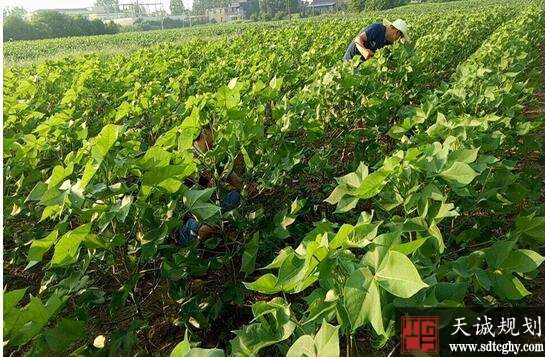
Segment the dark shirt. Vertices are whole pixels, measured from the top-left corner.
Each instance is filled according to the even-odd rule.
[[[386,28],[382,23],[374,23],[361,30],[360,34],[365,32],[367,39],[363,44],[363,45],[374,52],[379,49],[391,43],[385,40]],[[361,56],[361,54],[358,50],[355,43],[351,42],[346,51],[342,60],[349,61],[356,56]],[[361,60],[365,60],[363,56]]]

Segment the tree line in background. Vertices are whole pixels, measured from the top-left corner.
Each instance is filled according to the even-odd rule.
[[[48,10],[40,11],[34,14],[30,20],[25,19],[26,11],[22,8],[16,8],[12,9],[4,10],[3,37],[3,41],[16,40],[29,40],[75,36],[83,36],[109,34],[113,34],[119,32],[120,26],[112,22],[105,23],[98,19],[90,20],[82,16],[69,16],[56,11]]]
[[[383,10],[403,5],[409,3],[409,0],[350,0],[349,5],[349,10],[356,11],[363,11],[365,10],[370,11]]]
[[[144,20],[140,18],[132,25],[122,27],[112,21],[105,23],[98,19],[90,20],[82,16],[70,16],[51,10],[45,10],[35,13],[30,20],[25,19],[26,12],[23,8],[17,7],[12,9],[4,9],[3,37],[4,41],[13,40],[29,40],[61,37],[112,34],[122,31],[136,31],[185,27],[206,22],[202,19],[173,19],[165,17],[160,20]],[[242,4],[247,17],[252,20],[274,20],[285,18],[297,13],[306,16],[314,13],[298,0],[244,0]],[[205,15],[208,9],[228,6],[240,0],[194,0],[192,11],[185,9],[182,0],[171,0],[169,8],[172,15]],[[364,11],[382,10],[406,4],[410,0],[347,0],[347,2],[336,7],[337,10]],[[120,11],[118,0],[97,0],[94,6],[100,6],[108,12],[114,13]],[[137,17],[145,14],[145,9],[136,8],[129,12]],[[448,0],[430,0],[434,1],[450,1]]]

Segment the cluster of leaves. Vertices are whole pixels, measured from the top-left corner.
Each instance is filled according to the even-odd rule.
[[[448,253],[442,221],[487,204],[471,190],[516,202],[496,187],[471,186],[482,177],[485,185],[505,179],[517,184],[508,171],[503,178],[486,172],[498,162],[478,155],[500,149],[492,143],[514,142],[515,134],[501,140],[489,128],[508,130],[503,114],[490,109],[511,99],[527,99],[532,83],[525,83],[527,70],[533,68],[535,53],[529,48],[527,32],[536,15],[495,28],[513,16],[513,6],[475,7],[471,15],[455,13],[405,13],[417,42],[414,47],[393,46],[355,69],[356,63],[339,63],[347,43],[361,27],[360,20],[331,18],[316,22],[299,22],[272,29],[256,26],[228,44],[198,40],[176,47],[164,46],[105,61],[96,56],[41,63],[36,66],[5,71],[4,123],[5,227],[8,268],[26,264],[28,270],[44,272],[39,289],[15,290],[8,283],[6,316],[30,327],[6,331],[9,346],[21,346],[31,341],[35,355],[61,346],[68,348],[82,334],[68,333],[63,343],[54,340],[66,331],[103,322],[89,312],[106,307],[113,321],[125,306],[134,306],[138,319],[110,334],[107,346],[111,354],[134,349],[138,334],[148,327],[142,310],[143,290],[149,271],[166,286],[179,315],[175,323],[190,329],[208,329],[230,303],[242,306],[247,292],[241,282],[259,267],[258,255],[291,237],[289,229],[305,209],[305,200],[298,200],[272,217],[269,206],[250,205],[231,224],[238,232],[205,242],[204,248],[180,248],[172,238],[184,217],[191,215],[204,222],[224,220],[216,199],[224,190],[193,188],[188,179],[196,181],[198,167],[212,173],[217,182],[242,161],[245,181],[257,183],[259,191],[282,188],[294,176],[314,175],[329,183],[334,172],[348,170],[344,163],[331,162],[331,154],[342,147],[366,143],[350,164],[359,169],[341,179],[328,201],[360,218],[355,225],[324,222],[305,235],[297,249],[285,248],[266,269],[279,269],[245,285],[262,293],[298,293],[319,285],[306,299],[309,313],[300,318],[281,297],[252,306],[255,322],[243,327],[232,342],[232,354],[249,355],[275,343],[284,353],[319,355],[338,352],[338,334],[352,335],[368,322],[385,339],[390,333],[389,312],[394,301],[414,302],[417,296],[442,302],[452,289],[469,285],[468,281],[495,272],[489,269],[510,261],[500,280],[536,270],[517,263],[527,255],[537,266],[540,257],[523,249],[492,264],[482,255],[471,257],[474,269],[459,277],[449,277],[439,255]],[[494,67],[470,80],[475,71],[463,68],[497,62],[499,50],[525,52],[527,57],[513,56],[506,66],[521,66],[516,76],[499,77],[484,84],[482,79],[501,72]],[[192,142],[205,125],[214,128],[215,145],[205,156],[193,156]],[[193,279],[224,273],[229,281],[221,290],[194,288]],[[356,213],[359,199],[372,201],[375,213]],[[519,28],[521,41],[504,41],[507,26]],[[206,352],[189,348],[188,336],[176,350],[181,355]],[[538,236],[539,224],[527,232],[514,229],[512,237]],[[472,80],[472,91],[463,96],[456,84]],[[468,56],[449,86],[440,86]],[[352,132],[353,122],[364,120],[364,129]],[[519,227],[541,220],[521,217]],[[426,33],[432,22],[445,32]],[[453,114],[461,101],[468,112]],[[31,311],[46,311],[35,322]],[[421,107],[405,106],[425,97]],[[378,14],[370,14],[363,22],[379,20]],[[371,170],[359,161],[378,162]],[[508,77],[514,82],[509,87],[500,86]],[[470,57],[492,32],[494,36]],[[60,311],[71,318],[57,321]],[[479,115],[487,119],[473,120],[466,115]],[[524,124],[519,129],[528,132],[533,126]],[[96,351],[85,343],[81,351]],[[335,317],[340,327],[328,325]],[[435,43],[427,50],[423,43]]]

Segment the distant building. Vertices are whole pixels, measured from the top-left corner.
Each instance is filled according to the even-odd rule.
[[[86,8],[70,9],[50,9],[70,16],[81,16],[91,20],[97,19],[105,22],[112,21],[120,25],[125,26],[133,25],[139,19],[150,21],[163,19],[167,17],[174,20],[190,21],[188,23],[203,23],[213,21],[217,23],[249,19],[249,4],[247,0],[233,0],[225,6],[215,8],[207,9],[203,15],[191,15],[187,14],[179,15],[170,15],[165,12],[160,2],[135,2],[120,4],[116,12],[104,6],[95,6]],[[42,10],[38,10],[27,14],[27,19],[30,19],[32,15]]]
[[[302,2],[303,7],[310,13],[322,13],[333,12],[346,9],[348,5],[348,0],[307,0]]]
[[[226,22],[240,20],[244,20],[249,18],[248,4],[246,0],[240,0],[236,1],[233,1],[227,4],[226,6],[207,9],[205,13],[209,21],[222,22]]]
[[[206,9],[205,13],[209,21],[214,21],[218,23],[227,21],[227,7],[216,7],[218,8],[214,8]]]
[[[89,8],[76,8],[72,9],[42,9],[26,13],[25,17],[27,20],[31,20],[34,15],[40,12],[45,11],[55,11],[65,15],[74,16],[81,16],[88,19],[90,14]]]
[[[55,9],[55,11],[59,12],[66,15],[73,16],[79,16],[88,17],[89,15],[89,8],[77,8],[73,9]]]
[[[188,20],[193,23],[205,23],[209,21],[209,18],[205,15],[191,15],[187,17]],[[169,16],[170,18],[174,18],[173,16]]]
[[[98,19],[104,21],[110,21],[110,20],[123,25],[131,25],[138,17],[152,18],[156,19],[166,17],[167,15],[163,8],[163,4],[160,2],[137,2],[131,3],[119,4],[118,11],[113,11],[103,6],[95,6],[86,8],[68,9],[52,9],[50,10],[71,16],[81,16],[91,20]],[[27,19],[31,19],[32,15],[42,10],[37,10],[27,14]]]
[[[241,1],[237,1],[231,2],[228,6],[228,17],[229,21],[244,20],[249,18],[249,14],[248,3],[246,0],[239,0]]]
[[[107,21],[120,19],[130,17],[130,14],[126,11],[121,11],[121,9],[116,12],[111,12],[106,8],[102,6],[96,6],[89,8],[90,13],[89,18],[92,19],[98,19],[103,21]]]
[[[311,0],[311,1],[307,3],[307,6],[311,12],[316,13],[333,12],[337,10],[337,1],[335,0]]]

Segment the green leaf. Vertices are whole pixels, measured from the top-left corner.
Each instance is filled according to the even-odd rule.
[[[424,198],[428,198],[435,201],[439,201],[444,202],[445,198],[439,188],[433,184],[429,184],[424,187],[422,191],[422,195]]]
[[[378,228],[382,223],[382,221],[379,221],[375,223],[362,223],[358,222],[354,228],[353,234],[349,235],[346,242],[348,248],[362,248],[367,246],[377,236]]]
[[[425,238],[420,238],[413,241],[393,246],[391,250],[399,252],[407,256],[407,255],[411,254],[415,251],[427,241],[429,237],[423,237]]]
[[[346,193],[347,192],[346,185],[342,184],[338,185],[324,201],[329,203],[331,204],[337,204]]]
[[[40,220],[40,222],[50,217],[55,217],[55,215],[59,215],[61,213],[62,209],[60,205],[51,205],[53,206],[49,206],[45,207],[42,213]]]
[[[361,161],[358,167],[355,172],[352,172],[341,177],[337,178],[338,184],[345,184],[349,188],[359,188],[361,185],[364,178],[368,176],[368,167]]]
[[[401,232],[394,232],[382,234],[375,238],[369,246],[369,251],[365,255],[362,261],[363,263],[375,271],[377,271],[382,264],[390,249],[394,246],[401,244],[400,238]]]
[[[133,200],[133,196],[131,195],[125,195],[115,210],[118,221],[123,222],[124,222],[130,210]]]
[[[113,316],[118,313],[120,309],[125,303],[130,294],[134,291],[135,287],[140,277],[137,273],[130,276],[125,280],[123,286],[116,291],[113,292],[110,305],[110,312]]]
[[[232,356],[257,356],[260,349],[288,339],[292,334],[296,327],[296,323],[292,320],[293,318],[289,306],[285,300],[277,297],[268,302],[257,302],[251,307],[256,320],[261,322],[245,326],[240,331],[235,331],[236,337],[231,342]]]
[[[336,179],[339,184],[325,201],[331,204],[337,204],[336,213],[344,213],[354,208],[357,204],[360,198],[367,198],[367,195],[372,194],[376,187],[379,180],[379,177],[385,170],[380,170],[368,176],[368,168],[362,161],[356,171]],[[363,184],[366,178],[368,179],[364,188]],[[373,176],[369,179],[367,178]]]
[[[382,316],[382,310],[379,290],[377,282],[371,273],[368,268],[361,268],[354,271],[346,282],[344,288],[344,307],[347,311],[350,324],[350,330],[354,332],[364,324],[369,321],[377,333],[381,335],[385,334]]]
[[[43,195],[47,190],[48,189],[48,185],[40,181],[35,186],[29,194],[25,200],[25,203],[29,201],[40,201]]]
[[[79,184],[82,190],[84,189],[98,170],[108,152],[118,139],[123,130],[122,126],[111,124],[107,124],[98,135],[90,140],[88,145],[92,151],[90,152],[91,158],[86,163],[82,178]]]
[[[527,273],[536,270],[543,262],[545,258],[536,252],[531,250],[520,249],[512,251],[506,259],[501,265],[501,269],[510,272]]]
[[[90,233],[91,225],[89,222],[88,224],[82,225],[75,229],[63,235],[55,245],[55,248],[53,256],[50,263],[55,266],[63,266],[75,263],[78,257],[80,245]]]
[[[232,109],[236,107],[240,104],[240,91],[236,89],[230,89],[226,86],[221,86],[217,91],[215,97],[219,105],[225,109]]]
[[[159,187],[163,188],[170,193],[175,193],[179,190],[182,185],[182,181],[171,178],[169,178],[156,185]]]
[[[375,276],[380,286],[394,295],[403,298],[409,298],[428,285],[423,282],[415,266],[406,256],[399,252],[391,250],[388,254],[386,259],[377,272]]]
[[[188,338],[188,331],[186,328],[184,335],[184,340],[176,345],[175,347],[170,354],[170,357],[185,357],[186,353],[190,351],[191,347]]]
[[[262,276],[255,281],[251,283],[244,282],[244,284],[247,289],[257,291],[266,294],[273,294],[278,292],[282,290],[276,286],[277,279],[275,275],[269,273]]]
[[[280,251],[272,262],[266,266],[262,268],[259,268],[259,270],[270,269],[279,269],[285,259],[292,254],[294,254],[294,250],[291,246],[287,246],[287,247],[282,249]]]
[[[316,355],[322,357],[335,357],[340,356],[339,340],[339,336],[338,334],[340,326],[336,326],[331,325],[324,320],[320,329],[316,335],[314,339],[317,353]]]
[[[445,249],[445,244],[440,230],[436,224],[435,222],[431,224],[430,225],[428,231],[429,235],[434,238],[434,243],[439,253],[443,253]]]
[[[360,198],[356,197],[347,195],[343,197],[342,197],[338,203],[336,208],[335,213],[344,213],[349,211],[356,207],[357,204]]]
[[[357,224],[355,227],[345,223],[339,230],[328,246],[332,250],[336,249],[339,247],[354,248],[352,247],[363,248],[369,244],[376,236],[378,229],[382,222],[380,221],[376,223],[362,224]]]
[[[246,165],[246,169],[250,169],[253,168],[254,165],[247,151],[244,146],[241,146],[240,149],[243,156],[245,167]]]
[[[66,168],[66,170],[63,166],[59,165],[56,165],[53,169],[51,175],[47,181],[48,183],[48,189],[50,189],[58,186],[65,178],[71,174],[72,174],[73,168],[73,163]]]
[[[434,290],[436,298],[440,302],[447,300],[456,301],[462,301],[466,295],[468,288],[469,284],[467,282],[461,283],[453,283],[439,282],[434,286]]]
[[[208,189],[200,190],[188,190],[188,191],[184,193],[183,202],[186,206],[190,207],[195,204],[195,203],[201,201],[199,202],[209,201],[214,193],[216,189],[214,188],[206,188]]]
[[[356,194],[358,198],[363,199],[371,198],[380,192],[387,182],[388,173],[383,170],[379,169],[364,178],[359,188],[357,189]]]
[[[510,300],[519,300],[527,296],[531,294],[524,286],[519,279],[515,277],[510,273],[505,274],[505,273],[498,271],[494,271],[494,279],[493,288],[496,293],[501,297]]]
[[[210,203],[205,203],[199,202],[190,207],[190,211],[201,221],[205,221],[219,214],[221,210],[221,208],[220,207]]]
[[[282,77],[278,77],[278,79],[275,75],[275,77],[273,77],[269,83],[269,84],[271,88],[276,90],[280,90],[283,82],[283,78]]]
[[[48,206],[61,205],[65,202],[65,198],[67,194],[66,191],[60,191],[56,188],[52,188],[44,192],[39,203],[45,206]]]
[[[22,309],[12,309],[9,311],[4,311],[4,340],[9,340],[9,344],[13,346],[20,346],[25,344],[37,335],[48,322],[50,318],[57,314],[66,301],[65,297],[58,295],[55,292],[47,301],[45,306],[39,298],[30,296],[30,302]],[[10,298],[12,304],[14,299]]]
[[[75,341],[85,336],[85,322],[67,319],[63,318],[54,329],[45,330],[43,334],[48,345],[51,350],[57,352],[64,351]]]
[[[164,149],[164,151],[158,150],[159,157],[152,155],[157,158],[161,158],[160,162],[164,162],[164,160],[167,156],[170,158],[170,153],[166,149],[173,147],[176,143],[176,141],[178,134],[181,129],[181,124],[176,126],[172,127],[167,131],[162,134],[155,142],[154,146],[151,148],[159,148]],[[189,149],[191,146],[180,148],[181,149]],[[198,123],[194,124],[198,126]],[[168,153],[168,155],[163,154]],[[157,166],[162,166],[161,164]]]
[[[334,250],[340,247],[345,245],[348,240],[348,237],[353,234],[354,230],[353,226],[349,224],[343,224],[339,229],[337,233],[329,244],[329,249]]]
[[[297,339],[287,352],[286,357],[316,357],[317,355],[315,351],[315,347],[314,340],[310,335],[303,335]]]
[[[19,289],[7,292],[4,292],[3,297],[3,309],[5,315],[9,310],[10,310],[15,307],[16,307],[19,302],[24,296],[26,292],[27,288],[23,288],[25,289]]]
[[[209,349],[197,348],[193,348],[187,353],[186,353],[184,357],[224,357],[225,355],[224,351],[220,349]]]
[[[44,255],[50,248],[50,247],[54,245],[57,239],[58,235],[58,230],[54,230],[48,234],[45,238],[38,240],[33,240],[27,257],[27,261],[41,261]]]
[[[255,265],[258,247],[259,245],[259,232],[255,232],[251,240],[246,245],[242,258],[241,271],[247,274],[251,274],[255,269]]]
[[[193,146],[193,141],[198,135],[201,130],[199,123],[200,112],[198,108],[193,108],[191,114],[187,117],[184,120],[178,129],[179,131],[178,146],[179,150],[190,150]],[[166,143],[158,140],[155,145],[161,145],[167,147]]]
[[[477,158],[478,153],[479,149],[478,148],[476,149],[463,149],[451,152],[449,156],[449,161],[452,162],[460,162],[469,164],[470,163],[474,162]]]
[[[153,146],[148,149],[143,157],[139,160],[139,164],[142,168],[146,170],[150,170],[157,167],[161,167],[168,166],[170,162],[171,158],[171,153],[159,146]]]
[[[127,102],[125,101],[124,100],[118,108],[117,107],[115,119],[116,122],[126,117],[130,112],[132,108],[132,106]]]
[[[409,218],[404,221],[400,228],[402,232],[420,232],[428,230],[428,226],[426,220],[420,217],[416,217],[412,218]]]
[[[459,186],[463,186],[467,185],[478,175],[468,164],[461,162],[456,162],[447,169],[441,172],[439,175],[440,176],[450,183]]]
[[[169,166],[158,167],[144,173],[143,178],[143,184],[147,186],[157,186],[169,179],[173,179],[182,180],[189,175],[194,171],[194,167],[190,165],[167,165]]]
[[[282,286],[285,290],[290,284],[296,283],[305,279],[306,277],[305,273],[307,269],[306,259],[299,257],[298,254],[292,254],[285,259],[281,266],[279,270],[278,275],[277,285]]]
[[[516,241],[508,240],[506,241],[498,241],[494,243],[491,247],[485,250],[485,257],[489,266],[493,268],[501,268],[504,262],[507,258],[513,251],[514,246]]]
[[[304,322],[306,324],[312,324],[315,320],[328,315],[333,315],[335,312],[337,302],[339,298],[332,289],[326,293],[323,288],[318,288],[309,296],[304,300],[307,302],[308,306],[307,312],[308,314]]]
[[[516,218],[516,227],[518,232],[525,234],[531,237],[537,239],[541,243],[545,243],[545,217],[524,216]]]
[[[428,217],[430,218],[434,218],[436,223],[440,222],[443,218],[450,217],[454,217],[459,215],[459,214],[456,210],[454,204],[450,203],[441,202],[440,206],[439,207],[436,211],[431,212],[431,209]]]
[[[15,326],[10,326],[14,329],[11,330],[12,334],[11,336],[4,336],[5,341],[9,339],[10,344],[16,346],[20,346],[25,344],[38,334],[48,321],[51,315],[38,297],[30,297],[30,302],[26,307],[19,312],[17,321]]]
[[[120,135],[123,131],[123,126],[111,124],[106,124],[98,135],[90,140],[91,154],[92,158],[97,162],[101,162],[106,156],[108,152],[115,143]]]

